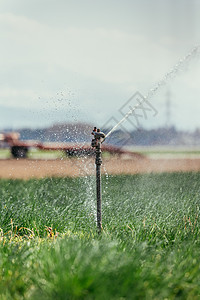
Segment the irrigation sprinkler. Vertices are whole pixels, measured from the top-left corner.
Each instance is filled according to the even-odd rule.
[[[97,204],[97,227],[98,233],[101,233],[102,227],[102,222],[101,203],[101,166],[102,162],[101,155],[101,145],[105,139],[105,134],[95,127],[94,128],[92,133],[94,136],[93,140],[92,138],[91,146],[95,148],[96,148],[96,157],[95,161],[96,167],[96,186]]]
[[[101,145],[106,138],[121,125],[124,121],[128,119],[129,116],[137,109],[148,99],[155,95],[159,89],[167,83],[167,81],[173,78],[178,73],[179,69],[196,54],[199,53],[200,49],[200,45],[199,45],[195,47],[181,60],[167,73],[165,75],[148,93],[144,98],[144,99],[127,112],[127,114],[109,131],[106,135],[98,129],[95,126],[92,133],[94,136],[91,143],[92,147],[96,148],[96,158],[95,162],[96,166],[96,180],[97,202],[97,228],[99,233],[101,233],[102,227],[101,203],[101,166],[102,162],[101,157]]]

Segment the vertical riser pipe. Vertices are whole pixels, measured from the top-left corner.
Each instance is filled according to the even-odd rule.
[[[101,205],[101,168],[100,170],[101,166],[100,165],[96,165],[96,184],[97,200],[97,229],[100,234],[102,227],[102,222]]]
[[[100,234],[102,227],[102,222],[101,205],[101,166],[102,162],[101,157],[101,141],[99,140],[96,147],[96,184],[97,202],[97,229]]]

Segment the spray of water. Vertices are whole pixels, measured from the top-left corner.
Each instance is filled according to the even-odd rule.
[[[102,165],[104,172],[106,180],[105,181],[105,188],[104,186],[103,194],[104,194],[106,195],[108,191],[109,184],[108,179],[109,181],[109,175],[106,169],[105,164],[102,164]],[[109,207],[109,200],[107,197],[106,200],[104,202],[104,207]]]
[[[185,58],[180,59],[178,63],[167,73],[165,75],[159,82],[157,82],[155,86],[151,89],[149,91],[142,101],[141,99],[141,101],[138,104],[128,111],[128,113],[107,133],[105,138],[106,138],[120,126],[130,115],[132,115],[135,110],[141,106],[141,104],[148,100],[154,96],[162,86],[166,85],[169,80],[175,77],[180,69],[193,58],[200,52],[200,45],[199,45],[195,47],[184,57]]]

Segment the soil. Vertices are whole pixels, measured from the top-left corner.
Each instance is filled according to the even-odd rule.
[[[94,158],[84,159],[73,158],[71,159],[40,160],[24,159],[10,159],[0,160],[0,178],[16,178],[20,179],[39,178],[57,176],[61,177],[66,176],[74,177],[75,176],[85,176],[91,174],[95,174]],[[102,173],[115,174],[130,174],[158,172],[179,172],[200,171],[200,158],[188,159],[151,159],[143,158],[125,159],[114,157],[112,158],[103,158]]]

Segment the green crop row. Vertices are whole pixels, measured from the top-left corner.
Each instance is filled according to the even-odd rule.
[[[101,235],[96,234],[95,177],[69,178],[50,178],[26,181],[18,180],[0,180],[0,299],[142,299],[200,299],[200,289],[199,285],[200,275],[199,249],[200,243],[199,233],[200,179],[200,173],[179,173],[169,174],[158,174],[126,176],[113,176],[103,177],[102,184],[103,189],[102,196],[103,231]]]

